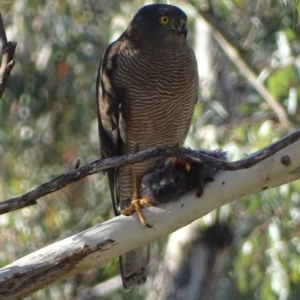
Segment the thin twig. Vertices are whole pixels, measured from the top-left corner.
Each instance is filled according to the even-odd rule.
[[[15,51],[17,44],[16,42],[7,41],[7,39],[3,21],[1,11],[0,12],[0,41],[2,45],[2,56],[0,68],[0,98],[2,97],[7,81],[10,75],[12,69],[15,63],[13,59]]]
[[[241,160],[234,162],[228,162],[216,159],[202,151],[196,151],[189,149],[182,149],[170,147],[151,148],[146,150],[141,151],[135,154],[127,155],[101,160],[97,160],[91,163],[73,171],[58,177],[49,182],[45,183],[25,194],[2,202],[0,202],[0,215],[9,212],[17,210],[37,203],[36,200],[46,195],[61,189],[66,186],[87,176],[112,168],[123,166],[122,165],[135,163],[151,157],[170,157],[174,156],[179,157],[189,157],[211,165],[213,167],[224,170],[235,170],[249,168],[255,165],[261,161],[273,155],[283,148],[295,142],[300,139],[300,130],[298,130],[263,149]]]
[[[7,39],[4,26],[2,15],[0,10],[0,40],[2,45],[5,45],[7,43]]]

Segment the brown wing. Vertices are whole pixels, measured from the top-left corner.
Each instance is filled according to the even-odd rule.
[[[103,56],[98,70],[96,91],[97,97],[98,117],[99,135],[100,139],[101,155],[102,158],[108,158],[121,155],[122,151],[122,145],[125,141],[126,119],[126,88],[114,85],[115,74],[117,70],[118,54],[122,42],[120,40],[109,45]],[[118,169],[111,169],[107,171],[108,175],[110,189],[113,205],[115,215],[120,215],[118,207],[120,203],[117,184]]]
[[[126,117],[127,89],[116,84],[116,75],[118,72],[118,57],[121,51],[124,39],[121,35],[120,40],[110,44],[103,56],[99,69],[97,77],[97,97],[99,129],[101,152],[102,158],[107,158],[117,156],[122,154],[122,147],[126,140]],[[149,245],[145,246],[126,253],[120,257],[120,268],[124,289],[130,289],[135,284],[145,284],[147,276],[147,266],[149,262],[149,256],[150,254]],[[111,169],[107,171],[108,175],[111,194],[115,215],[119,215],[120,196],[118,190],[118,169]]]

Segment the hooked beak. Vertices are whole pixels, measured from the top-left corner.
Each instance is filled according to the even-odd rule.
[[[187,30],[188,32],[187,28],[186,21],[181,19],[179,24],[174,24],[173,28],[171,29],[175,32],[179,34],[181,34],[185,36],[186,38],[187,34]]]

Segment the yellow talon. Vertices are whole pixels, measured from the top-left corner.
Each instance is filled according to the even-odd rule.
[[[131,205],[128,207],[122,210],[121,213],[122,215],[129,216],[133,214],[135,210],[136,210],[134,205],[133,204],[132,202]]]
[[[136,200],[132,200],[131,205],[121,211],[121,214],[128,216],[131,215],[136,211],[141,223],[145,226],[152,228],[152,227],[147,221],[142,211],[143,206],[148,206],[150,205],[148,200],[146,199],[134,199]]]
[[[147,199],[138,199],[138,187],[136,174],[132,173],[133,189],[133,195],[132,200],[129,207],[126,208],[121,211],[121,214],[126,216],[130,216],[131,215],[136,211],[141,223],[145,226],[152,228],[152,226],[148,224],[147,220],[142,211],[143,206],[149,206],[150,204],[149,200]]]
[[[150,204],[148,200],[149,199],[136,199],[131,201],[131,205],[128,207],[122,210],[121,213],[122,215],[129,216],[131,215],[136,211],[141,223],[149,228],[153,228],[152,227],[147,221],[142,211],[143,206],[149,206]]]

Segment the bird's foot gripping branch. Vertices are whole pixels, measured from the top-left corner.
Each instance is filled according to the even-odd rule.
[[[139,190],[139,194],[140,198],[132,200],[127,207],[121,211],[122,214],[128,216],[136,212],[142,224],[152,229],[142,211],[143,207],[150,206],[157,206],[157,205],[174,201],[183,195],[191,191],[196,191],[196,196],[199,197],[203,194],[204,187],[207,182],[213,181],[213,177],[217,171],[217,169],[206,163],[187,157],[182,158],[174,157],[159,160],[153,169],[146,173],[142,178]],[[221,160],[226,160],[226,153],[219,150],[212,151],[205,151],[204,153],[208,155]]]
[[[137,213],[140,220],[142,224],[150,228],[154,227],[150,225],[147,221],[147,220],[142,211],[142,208],[146,206],[150,206],[152,205],[148,198],[143,198],[141,199],[135,199],[131,201],[128,207],[124,208],[121,212],[122,215],[129,216],[133,214],[135,212]]]

